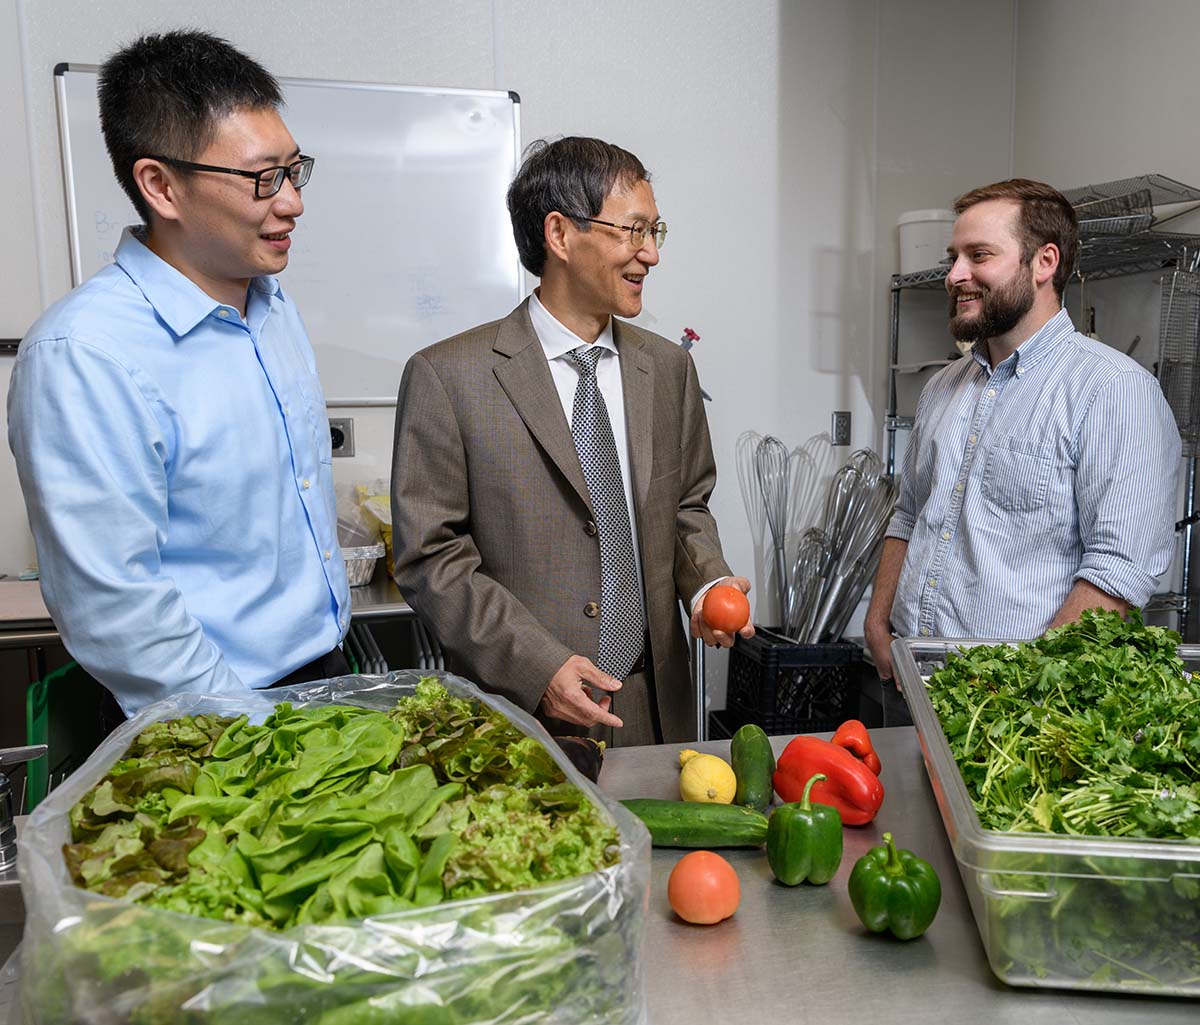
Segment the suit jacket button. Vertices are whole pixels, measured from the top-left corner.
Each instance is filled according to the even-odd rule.
[[[589,602],[584,607],[584,614],[590,618],[596,618],[600,613],[600,607],[598,603],[594,602]]]
[[[598,529],[596,524],[594,521],[588,520],[584,526],[585,533],[589,536],[595,537],[598,533]]]

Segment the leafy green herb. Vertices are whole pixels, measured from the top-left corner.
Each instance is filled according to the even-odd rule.
[[[1135,609],[1126,619],[1114,612],[1084,612],[1080,621],[1051,631],[1038,641],[1012,646],[974,646],[952,656],[927,682],[930,698],[984,829],[1175,841],[1200,839],[1200,683],[1186,673],[1177,652],[1178,634],[1160,627],[1146,626]],[[989,942],[1017,977],[1086,980],[1105,987],[1140,986],[1194,994],[1200,986],[1200,890],[1194,858],[1087,857],[1052,853],[1047,852],[998,854],[988,873]]]
[[[283,702],[263,724],[201,715],[152,725],[137,736],[125,758],[71,810],[72,842],[63,851],[75,883],[97,892],[191,914],[272,928],[359,918],[438,903],[444,899],[515,890],[570,877],[613,863],[617,857],[617,831],[565,776],[544,747],[487,706],[450,695],[435,679],[427,678],[389,713],[336,705],[297,709]]]
[[[1186,675],[1176,651],[1178,635],[1161,627],[1145,626],[1135,610],[1126,621],[1119,614],[1094,611],[1034,642],[1012,646],[975,646],[955,655],[928,682],[930,697],[984,827],[990,829],[1183,839],[1200,838],[1200,684]]]

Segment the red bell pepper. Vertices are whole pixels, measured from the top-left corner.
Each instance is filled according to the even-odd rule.
[[[881,771],[881,762],[874,749],[866,727],[862,722],[856,719],[851,719],[840,725],[832,738],[832,743],[847,749],[855,755],[877,776]]]
[[[779,757],[773,779],[774,789],[784,802],[801,801],[806,782],[817,773],[824,774],[827,780],[814,784],[810,796],[811,801],[834,806],[846,825],[864,825],[873,819],[883,801],[884,789],[878,777],[845,748],[814,736],[798,736],[791,741]]]

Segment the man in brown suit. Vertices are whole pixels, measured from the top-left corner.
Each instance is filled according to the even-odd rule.
[[[730,576],[707,502],[715,481],[715,467],[695,368],[688,353],[665,339],[615,319],[641,313],[643,284],[666,236],[644,166],[634,155],[596,139],[568,138],[532,146],[507,195],[521,262],[541,286],[507,317],[448,339],[413,356],[406,367],[399,391],[392,482],[396,583],[446,650],[448,667],[540,715],[555,732],[566,723],[624,745],[693,739],[695,715],[679,601],[690,610],[692,635],[728,647],[734,638],[707,628],[699,614],[699,597],[718,581],[749,591],[748,579]]]

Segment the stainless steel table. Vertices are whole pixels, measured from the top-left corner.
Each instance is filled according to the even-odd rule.
[[[846,829],[843,866],[828,886],[783,887],[774,881],[762,851],[734,850],[722,852],[739,872],[742,902],[736,916],[713,927],[684,925],[671,911],[666,895],[668,873],[685,851],[655,848],[644,949],[645,984],[651,1025],[746,1022],[755,1025],[927,1024],[944,1020],[983,1025],[1189,1023],[1200,1021],[1200,1003],[1188,1000],[1007,987],[991,973],[923,765],[916,733],[910,726],[871,731],[882,760],[886,798],[878,818],[868,826]],[[858,921],[845,890],[852,863],[878,841],[884,829],[935,866],[944,888],[938,917],[924,937],[906,943],[867,932]],[[700,744],[616,749],[607,754],[599,786],[614,798],[647,797],[678,799],[678,752],[684,745],[729,757],[727,740]],[[778,755],[789,738],[771,738]]]
[[[415,616],[414,612],[393,581],[387,574],[381,560],[370,582],[366,585],[350,588],[353,619],[375,619],[393,617],[401,618]]]

